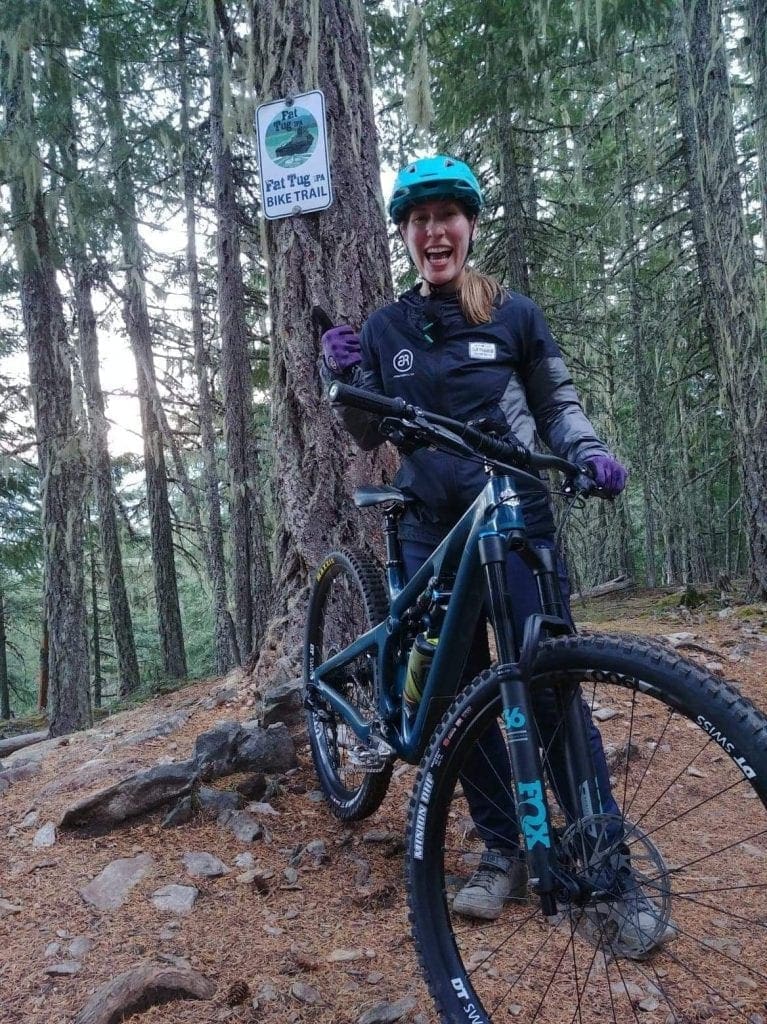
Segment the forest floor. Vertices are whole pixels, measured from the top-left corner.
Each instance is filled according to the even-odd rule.
[[[60,830],[52,847],[32,848],[36,828],[57,819],[66,805],[132,770],[190,756],[196,736],[220,720],[250,717],[245,686],[223,706],[209,707],[221,680],[195,683],[103,720],[97,727],[48,750],[37,774],[17,782],[0,797],[0,1024],[69,1024],[100,984],[140,963],[190,965],[217,984],[213,1001],[177,1001],[150,1009],[135,1018],[145,1024],[212,1024],[214,1020],[353,1024],[363,1019],[427,1024],[436,1018],[410,943],[403,879],[402,839],[414,768],[399,766],[383,806],[371,819],[348,827],[334,820],[319,800],[307,746],[298,744],[299,767],[281,779],[280,789],[268,798],[275,813],[264,819],[269,835],[247,846],[212,821],[201,817],[177,828],[160,828],[164,812],[153,813],[98,838]],[[677,607],[660,610],[658,592],[612,594],[575,607],[579,626],[602,631],[662,635],[689,633],[682,652],[730,679],[762,709],[767,709],[767,610],[763,605],[723,612],[713,605],[691,613]],[[85,902],[79,892],[111,861],[149,854],[151,868],[118,909],[100,912]],[[195,885],[200,894],[191,912],[182,917],[162,913],[151,901],[151,892],[168,883]],[[188,878],[182,855],[201,850],[220,858],[231,870],[217,878]],[[168,736],[140,742],[141,731],[164,716],[186,709],[188,720]],[[234,860],[249,850],[262,876],[257,886]],[[234,1008],[226,1003],[234,985],[245,982],[249,997]],[[307,857],[304,847],[319,839],[326,856]],[[400,1008],[371,1012],[375,1004],[398,1002]],[[91,788],[69,781],[87,771]],[[223,789],[239,781],[236,777],[218,781]]]

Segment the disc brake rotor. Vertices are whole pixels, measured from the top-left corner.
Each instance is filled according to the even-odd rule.
[[[581,935],[613,956],[643,959],[675,933],[671,915],[670,872],[658,848],[640,827],[616,815],[598,814],[582,818],[566,828],[560,840],[560,852],[565,869],[576,877],[582,889],[592,894],[584,903],[565,905]]]

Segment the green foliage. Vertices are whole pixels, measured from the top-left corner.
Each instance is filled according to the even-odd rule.
[[[732,443],[702,318],[699,274],[689,224],[669,36],[669,0],[364,0],[376,78],[375,100],[381,157],[387,166],[400,166],[415,153],[444,150],[469,160],[481,177],[488,201],[476,254],[479,265],[508,281],[509,180],[516,175],[519,223],[533,297],[543,306],[575,376],[589,416],[632,472],[631,490],[616,508],[590,503],[571,527],[569,557],[583,587],[623,571],[675,584],[743,571],[746,556]],[[95,295],[102,353],[123,330],[121,311],[125,257],[115,224],[116,181],[102,79],[109,68],[119,80],[127,140],[119,162],[132,181],[143,240],[153,344],[162,400],[196,491],[202,497],[198,403],[184,253],[181,161],[184,156],[194,181],[207,372],[219,428],[221,423],[216,253],[212,219],[206,18],[217,7],[231,18],[226,121],[238,194],[248,323],[253,341],[257,431],[263,452],[261,486],[270,527],[276,518],[269,504],[270,436],[267,283],[262,252],[258,184],[250,124],[254,97],[245,78],[247,39],[236,38],[246,22],[238,5],[180,5],[174,0],[145,5],[137,0],[8,0],[0,6],[0,91],[6,104],[16,82],[35,117],[0,134],[0,172],[5,183],[18,173],[41,184],[71,325],[77,322],[72,290],[75,260],[85,252]],[[15,219],[0,202],[0,575],[9,626],[9,663],[18,704],[30,706],[35,697],[42,588],[36,469],[19,458],[34,458],[27,395],[1,361],[20,352],[24,335],[17,302],[18,274],[7,248]],[[113,460],[126,577],[145,693],[162,685],[141,458],[127,453]],[[170,486],[184,631],[191,676],[213,672],[212,611],[201,546],[179,488]],[[748,227],[753,237],[762,231],[751,74],[733,45],[736,126],[749,196]],[[94,555],[106,699],[112,699],[118,682],[98,543]],[[181,60],[187,73],[192,124],[189,152],[182,154],[179,90]],[[401,290],[416,278],[392,232],[394,267]],[[179,49],[179,18],[186,34],[183,55]]]
[[[739,517],[737,476],[732,472],[732,446],[701,316],[701,293],[686,204],[686,173],[679,148],[673,59],[669,38],[672,3],[616,0],[499,0],[478,5],[459,0],[425,0],[398,5],[399,17],[375,7],[371,35],[380,88],[385,100],[382,117],[385,156],[399,164],[417,148],[456,153],[478,169],[488,201],[476,254],[479,265],[505,279],[509,211],[503,208],[505,162],[513,158],[522,213],[521,224],[533,296],[543,307],[571,367],[588,413],[605,439],[632,469],[632,485],[618,512],[591,503],[571,529],[570,558],[584,587],[627,570],[659,580],[709,579],[718,568],[742,572],[745,546]],[[418,31],[428,40],[434,113],[431,138],[420,138],[401,114],[417,34],[406,30],[416,7]],[[742,155],[748,154],[750,123],[747,106],[740,113]],[[405,285],[411,268],[399,261],[400,283]],[[752,207],[751,233],[759,233],[758,215]],[[407,40],[397,56],[397,39]]]

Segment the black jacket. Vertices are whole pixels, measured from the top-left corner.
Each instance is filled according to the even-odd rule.
[[[536,303],[517,293],[507,293],[488,324],[470,325],[463,316],[456,295],[424,298],[417,287],[371,315],[361,331],[362,363],[339,377],[346,382],[389,396],[401,397],[415,405],[462,421],[502,413],[510,429],[527,446],[536,447],[540,438],[556,455],[581,463],[586,456],[608,452],[584,413],[561,354]],[[394,483],[411,499],[400,530],[404,538],[438,542],[471,503],[487,481],[483,466],[446,453],[422,449],[404,458]],[[341,420],[364,450],[383,443],[374,417],[348,407],[338,410]],[[547,536],[554,527],[546,496],[531,490],[523,495],[525,516],[530,536]],[[325,366],[322,376],[328,381],[333,377]]]

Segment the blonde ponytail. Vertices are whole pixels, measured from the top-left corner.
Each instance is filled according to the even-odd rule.
[[[503,291],[498,281],[494,278],[469,268],[466,268],[463,280],[458,289],[458,298],[463,313],[467,321],[471,324],[479,324],[491,322],[495,303],[503,296]]]

